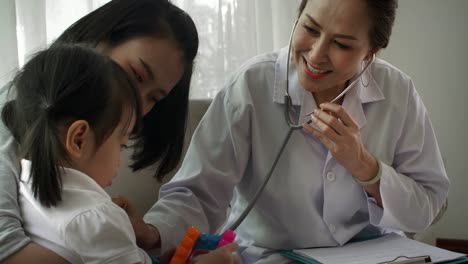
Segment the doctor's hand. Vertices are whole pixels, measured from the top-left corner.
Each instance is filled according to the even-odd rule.
[[[311,119],[318,129],[316,129],[310,125],[304,125],[304,129],[310,134],[316,138],[327,147],[333,157],[356,178],[362,181],[367,181],[372,179],[377,175],[379,167],[377,160],[366,150],[361,140],[361,136],[359,127],[349,114],[345,110],[341,105],[330,103],[325,103],[320,105],[320,109],[315,110],[311,115]]]
[[[144,249],[150,249],[155,248],[160,246],[160,235],[158,230],[152,225],[145,223],[142,216],[134,207],[129,201],[128,199],[122,196],[116,196],[112,197],[112,201],[126,212],[129,218],[135,233],[136,238],[138,246]]]
[[[234,254],[237,251],[239,247],[237,243],[231,243],[203,255],[201,255],[195,259],[196,260],[190,263],[199,264],[217,264],[221,263],[226,264],[238,264],[240,263],[240,259],[238,255]]]

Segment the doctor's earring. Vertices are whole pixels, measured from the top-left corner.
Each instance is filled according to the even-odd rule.
[[[363,72],[360,78],[360,80],[362,84],[364,87],[368,87],[369,83],[369,78],[366,83],[365,80],[364,81],[366,74],[366,72]],[[361,64],[361,71],[365,71],[364,70],[366,66],[366,64],[371,63],[370,59],[369,61],[367,60],[363,60]]]

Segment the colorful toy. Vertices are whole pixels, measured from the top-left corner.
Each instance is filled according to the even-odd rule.
[[[197,255],[206,253],[217,248],[221,247],[234,241],[236,235],[234,231],[230,230],[226,230],[222,235],[209,235],[201,232],[196,228],[192,226],[187,231],[184,237],[176,250],[175,254],[171,260],[170,264],[185,264],[189,262],[191,258]]]
[[[201,232],[196,228],[194,227],[189,227],[189,228],[175,252],[174,255],[171,260],[170,264],[185,264],[189,258],[191,254],[191,252]]]

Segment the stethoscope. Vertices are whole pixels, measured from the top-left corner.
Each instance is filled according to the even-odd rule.
[[[284,112],[286,121],[289,127],[289,130],[281,145],[281,147],[269,171],[262,184],[258,189],[254,196],[242,213],[233,224],[230,225],[228,229],[235,230],[244,220],[253,207],[269,181],[280,158],[282,154],[284,149],[288,142],[292,133],[296,130],[302,129],[304,125],[313,123],[311,119],[309,119],[302,124],[295,124],[291,121],[290,116],[290,108],[292,104],[291,98],[289,94],[289,75],[290,59],[292,48],[292,41],[295,30],[297,26],[298,20],[296,20],[292,29],[289,40],[289,45],[287,57],[286,77],[285,94],[284,99],[285,105]],[[375,60],[375,53],[370,60],[363,69],[345,89],[337,96],[329,103],[334,103],[346,94],[360,79],[362,75],[370,66]]]

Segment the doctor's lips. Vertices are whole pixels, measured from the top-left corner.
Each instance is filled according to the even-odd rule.
[[[306,58],[303,58],[304,66],[305,73],[309,76],[314,79],[319,79],[324,77],[328,74],[332,72],[332,71],[320,69],[310,65],[305,59]]]

